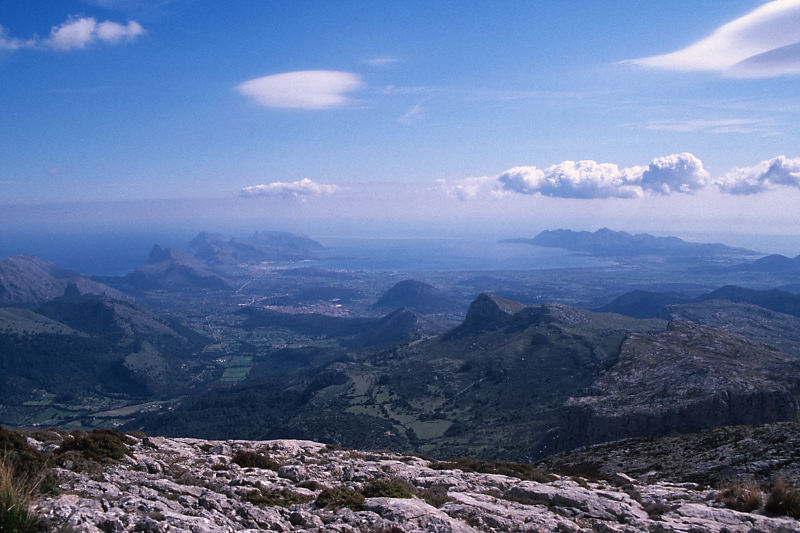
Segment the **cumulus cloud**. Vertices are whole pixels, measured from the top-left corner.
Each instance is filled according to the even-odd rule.
[[[612,163],[600,163],[592,160],[566,161],[543,168],[532,166],[519,166],[511,168],[495,176],[468,178],[457,180],[437,180],[437,188],[449,195],[464,200],[488,194],[497,198],[513,194],[547,196],[551,197],[585,199],[610,198],[638,198],[648,193],[662,195],[677,193],[692,193],[705,187],[709,180],[709,175],[698,158],[689,153],[680,153],[654,159],[649,165],[622,168]]]
[[[720,190],[726,193],[737,195],[746,195],[758,193],[773,189],[779,186],[787,186],[800,188],[800,158],[789,159],[782,155],[769,160],[763,161],[753,166],[735,168],[714,182]]]
[[[322,109],[339,107],[349,102],[346,94],[362,86],[362,81],[357,74],[347,72],[335,71],[315,70],[317,71],[298,71],[275,74],[253,79],[240,84],[235,88],[238,92],[251,98],[260,105],[272,108],[309,109]]]
[[[685,71],[718,71],[728,76],[753,78],[800,74],[800,0],[774,0],[737,19],[718,28],[709,36],[685,48],[670,53],[626,61],[629,63],[651,68]]]
[[[333,184],[321,184],[313,181],[308,178],[305,178],[299,181],[289,182],[275,182],[267,184],[263,184],[243,187],[241,191],[241,196],[246,197],[274,197],[288,199],[295,199],[303,201],[310,197],[331,194],[337,191],[339,187]]]
[[[99,23],[92,17],[76,17],[72,16],[60,25],[52,27],[49,36],[44,39],[35,38],[24,40],[10,37],[5,29],[0,25],[0,49],[13,50],[24,48],[43,48],[63,51],[67,51],[84,48],[95,43],[115,44],[134,40],[145,33],[144,28],[137,22],[133,20],[124,25],[119,23],[107,20]]]
[[[708,180],[709,174],[703,167],[702,161],[690,153],[680,153],[654,159],[641,174],[638,180],[639,184],[644,190],[649,190],[661,194],[669,194],[673,192],[691,193],[703,188]]]
[[[96,42],[102,42],[110,44],[116,44],[126,41],[131,41],[144,34],[144,29],[137,21],[130,21],[125,25],[110,21],[98,22],[92,17],[75,18],[71,17],[61,25],[53,27],[48,38],[43,41],[43,45],[54,49],[66,51],[84,48]]]
[[[547,196],[570,198],[600,198],[619,197],[626,198],[640,196],[642,191],[632,185],[633,177],[630,169],[620,169],[617,165],[610,163],[600,163],[590,160],[565,161],[543,169],[532,166],[513,167],[500,174],[497,179],[505,190],[522,194],[539,194]]]

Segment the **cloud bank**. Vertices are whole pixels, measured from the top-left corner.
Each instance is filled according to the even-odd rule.
[[[323,109],[341,107],[349,102],[347,94],[363,85],[359,76],[353,73],[337,71],[314,70],[316,71],[299,71],[276,74],[253,79],[242,83],[235,88],[238,92],[253,99],[257,104],[272,108],[303,109]]]
[[[752,166],[735,168],[713,181],[701,160],[692,154],[685,152],[656,158],[647,165],[622,168],[612,163],[599,163],[593,160],[565,161],[543,169],[532,166],[519,166],[511,168],[495,176],[473,177],[449,180],[437,180],[436,189],[448,195],[463,200],[487,196],[498,198],[511,195],[535,195],[551,197],[580,199],[637,198],[644,196],[665,196],[677,193],[692,194],[713,185],[721,193],[729,195],[750,195],[785,187],[800,189],[800,157],[791,159],[781,155]]]
[[[734,168],[714,182],[721,191],[729,194],[740,195],[747,195],[759,193],[774,189],[780,186],[786,186],[800,188],[800,158],[789,159],[782,155],[749,167]]]
[[[271,197],[304,201],[310,197],[333,194],[340,188],[336,185],[332,184],[321,184],[313,181],[308,178],[305,178],[299,181],[289,182],[277,182],[243,187],[240,193],[242,197],[248,198],[257,197]]]
[[[133,41],[145,33],[144,28],[137,22],[132,20],[125,25],[108,20],[98,23],[94,17],[79,17],[71,16],[63,23],[51,28],[49,36],[45,39],[35,38],[24,40],[10,37],[6,30],[0,25],[0,50],[15,50],[25,48],[39,48],[63,51],[68,51],[85,48],[95,43],[116,44]]]
[[[731,77],[753,78],[800,74],[800,0],[774,0],[763,5],[753,11],[718,28],[709,36],[685,48],[670,53],[625,61],[629,63],[650,68],[684,71],[716,71]]]

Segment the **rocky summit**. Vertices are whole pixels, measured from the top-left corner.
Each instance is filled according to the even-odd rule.
[[[56,469],[57,495],[42,496],[33,509],[57,531],[106,532],[138,531],[159,532],[305,531],[356,532],[443,532],[463,533],[485,531],[576,532],[800,532],[800,521],[759,512],[738,512],[717,503],[717,492],[692,483],[640,482],[619,472],[605,481],[546,474],[527,465],[461,460],[441,463],[416,456],[382,452],[359,452],[309,441],[287,440],[259,441],[212,441],[177,438],[127,438],[128,453],[119,462],[89,467],[78,458],[63,460]],[[28,443],[45,452],[58,446],[28,438]]]

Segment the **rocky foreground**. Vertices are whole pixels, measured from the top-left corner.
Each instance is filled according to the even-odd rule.
[[[67,459],[56,469],[58,494],[40,497],[33,508],[58,531],[107,532],[137,531],[158,532],[283,531],[394,532],[550,531],[555,532],[800,532],[800,522],[793,519],[731,510],[716,502],[717,491],[691,483],[639,482],[620,473],[610,477],[610,481],[550,475],[535,470],[508,466],[506,475],[473,472],[462,463],[442,463],[414,456],[383,452],[362,452],[336,448],[309,441],[213,441],[150,437],[128,439],[129,453],[118,462],[90,468]],[[28,438],[28,443],[44,451],[57,446]],[[239,464],[255,464],[259,467],[244,467]]]

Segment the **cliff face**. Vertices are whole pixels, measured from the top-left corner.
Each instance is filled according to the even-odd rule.
[[[580,446],[630,437],[665,435],[671,433],[683,433],[721,426],[795,420],[800,412],[798,397],[800,390],[800,362],[797,358],[733,334],[699,327],[687,322],[671,322],[667,331],[657,335],[633,334],[623,344],[618,362],[595,381],[584,396],[569,398],[559,415],[559,429],[550,445],[550,451],[569,450]]]
[[[419,457],[382,452],[369,453],[333,448],[312,441],[210,441],[151,437],[129,441],[129,454],[122,462],[82,471],[79,459],[64,461],[57,470],[59,495],[46,497],[37,502],[34,510],[47,519],[54,531],[65,530],[94,533],[139,531],[158,532],[306,531],[321,532],[419,532],[462,533],[506,531],[534,532],[551,531],[582,533],[597,531],[628,533],[641,532],[800,532],[800,521],[732,511],[712,503],[716,492],[692,484],[642,483],[618,473],[611,482],[552,475],[504,464],[511,476],[470,471],[469,463],[436,463]],[[262,457],[261,467],[240,467],[242,451]],[[341,489],[350,495],[350,508],[337,504],[330,489]],[[42,449],[56,445],[28,440]],[[401,484],[408,492],[395,490]]]

